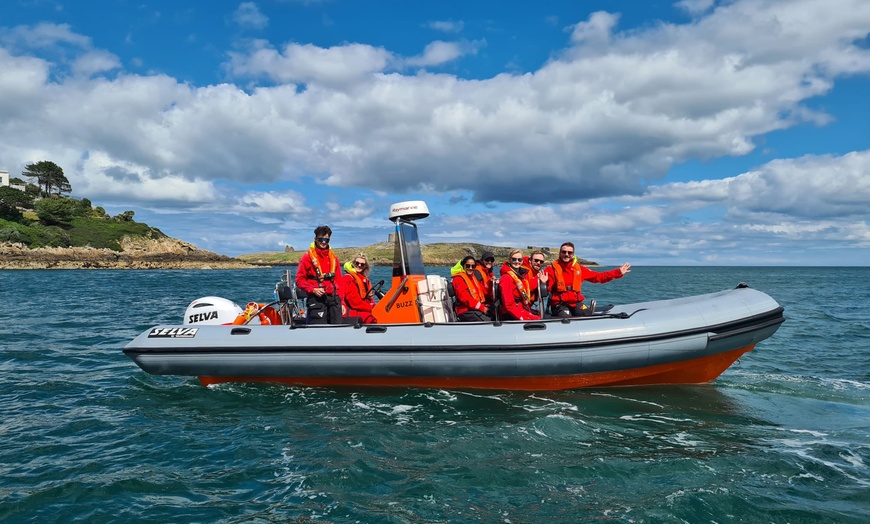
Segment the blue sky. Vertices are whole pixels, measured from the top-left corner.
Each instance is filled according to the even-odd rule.
[[[870,256],[870,3],[865,0],[744,0],[495,2],[299,1],[5,0],[0,9],[0,168],[18,176],[28,163],[48,159],[63,167],[77,197],[86,197],[112,214],[134,209],[135,218],[205,249],[231,255],[308,246],[316,224],[330,224],[335,246],[358,246],[386,240],[390,202],[425,199],[433,215],[420,224],[423,242],[473,242],[520,247],[574,241],[580,256],[606,264],[667,265],[869,265]]]

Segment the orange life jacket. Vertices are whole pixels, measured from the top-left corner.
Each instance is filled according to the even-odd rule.
[[[542,264],[541,269],[536,271],[532,266],[531,257],[524,255],[521,267],[525,268],[527,272],[524,278],[528,281],[530,292],[530,302],[538,301],[539,289],[539,284],[540,274],[544,272],[545,268]]]
[[[317,280],[322,283],[324,273],[321,269],[316,250],[313,244],[312,244],[308,251],[308,253],[315,271]],[[328,253],[330,269],[327,273],[332,273],[336,275],[338,274],[338,259],[330,247]]]
[[[478,263],[474,270],[475,280],[480,283],[486,294],[488,296],[491,291],[491,285],[492,278],[489,273],[481,263]]]
[[[582,287],[582,271],[580,271],[580,265],[576,260],[572,260],[572,262],[568,269],[571,269],[572,277],[571,283],[566,285],[565,278],[561,265],[556,260],[551,264],[553,268],[555,280],[554,285],[554,290],[558,293],[562,293],[569,291],[579,292]]]
[[[456,275],[464,280],[473,298],[478,302],[485,303],[486,293],[482,283],[477,278],[471,277],[463,271],[463,272]]]
[[[512,270],[506,272],[514,281],[516,285],[516,288],[519,293],[523,303],[526,307],[530,305],[530,288],[529,281],[525,279],[520,279],[516,273]]]
[[[370,294],[371,288],[370,281],[360,274],[355,271],[349,271],[346,273],[351,275],[359,291],[359,294],[363,301],[367,301],[371,299]]]

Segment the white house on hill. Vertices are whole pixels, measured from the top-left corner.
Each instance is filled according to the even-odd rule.
[[[0,170],[0,187],[9,187],[23,191],[26,189],[26,186],[21,184],[11,184],[10,179],[9,172],[5,170]]]

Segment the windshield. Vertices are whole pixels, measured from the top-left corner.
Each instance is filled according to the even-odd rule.
[[[409,222],[400,221],[396,224],[397,232],[397,239],[395,245],[393,276],[420,275],[425,275],[420,244],[416,225]]]

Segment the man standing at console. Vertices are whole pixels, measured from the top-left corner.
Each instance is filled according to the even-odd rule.
[[[296,277],[296,285],[308,294],[306,302],[308,320],[308,324],[339,324],[344,323],[342,319],[346,311],[344,304],[344,291],[342,285],[343,280],[340,263],[338,258],[329,246],[332,232],[328,226],[323,225],[317,227],[314,231],[314,241],[307,252],[301,256]]]

